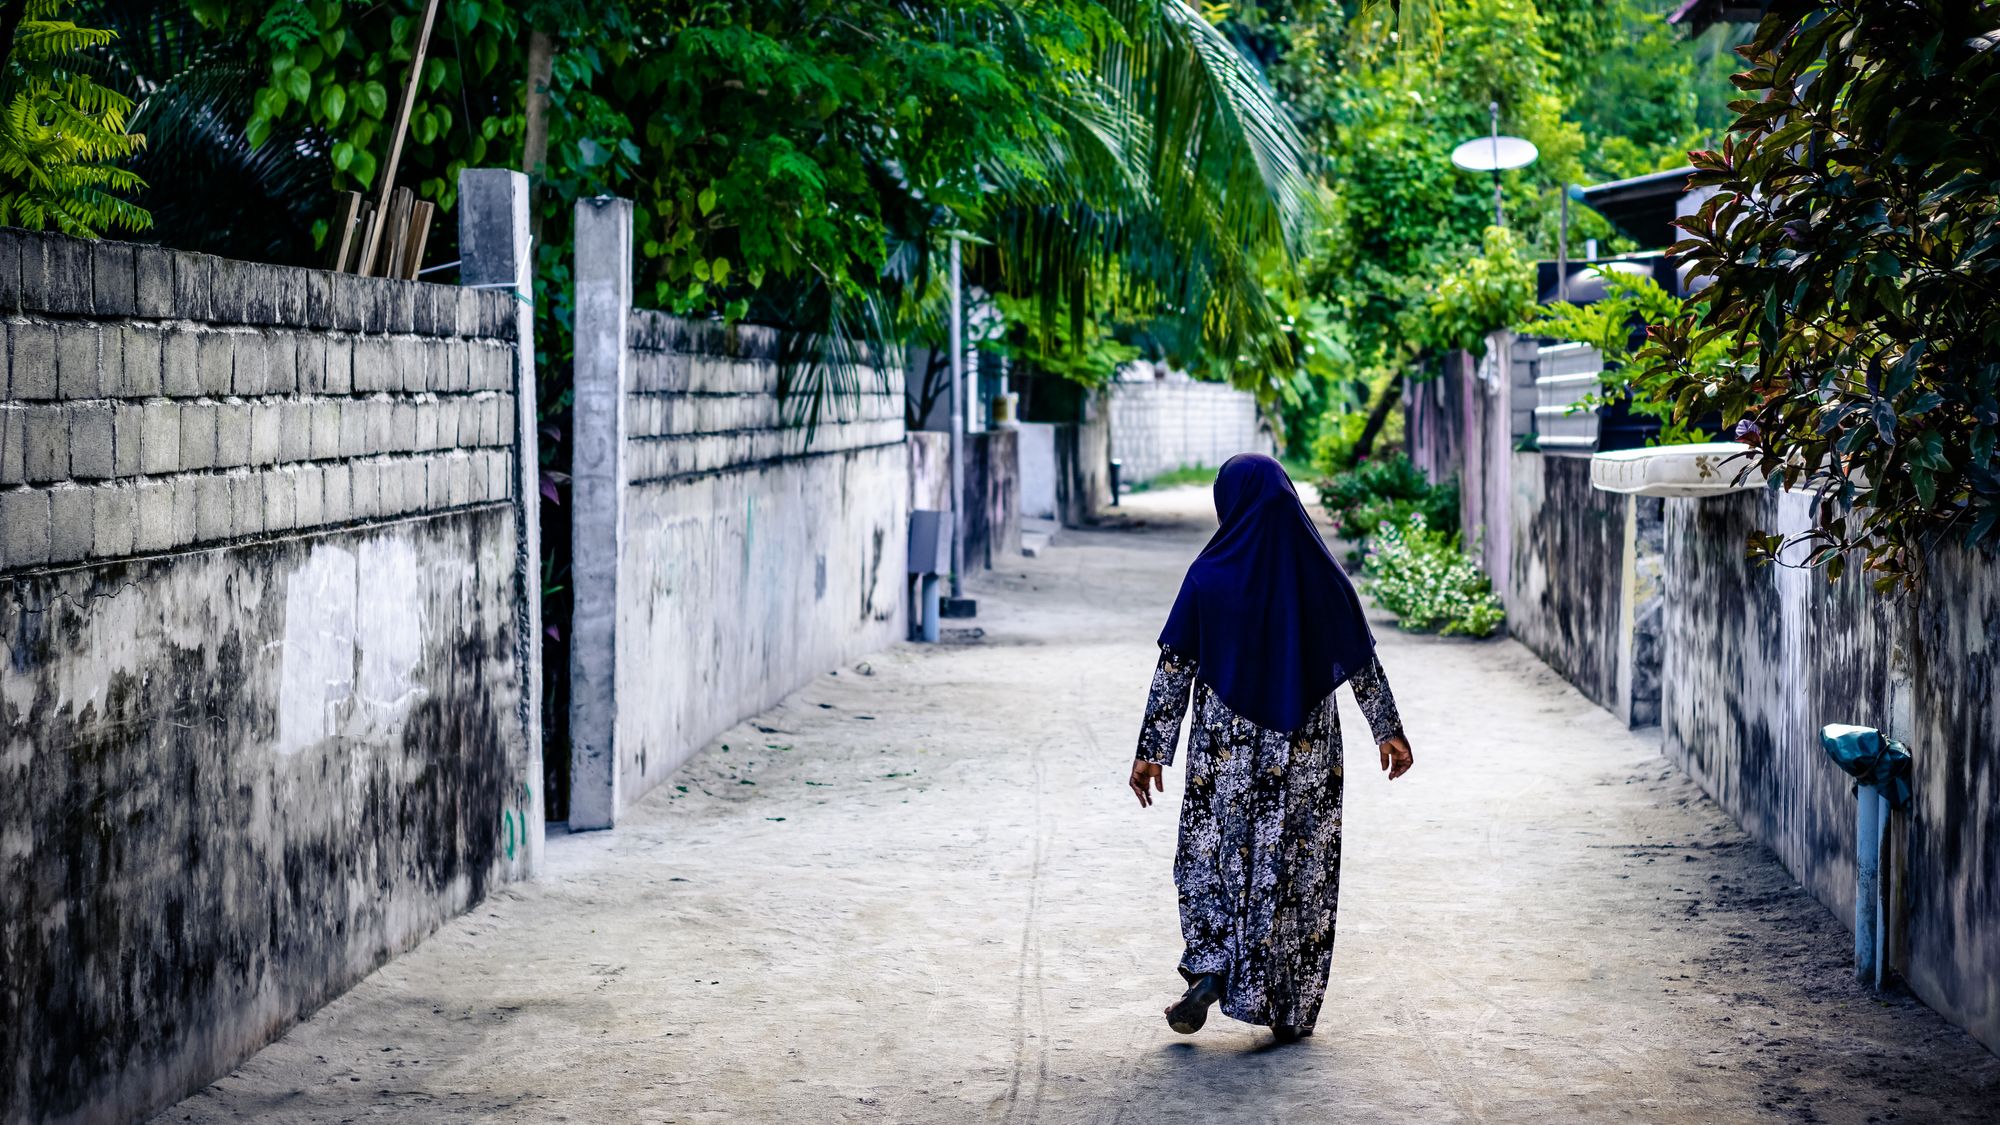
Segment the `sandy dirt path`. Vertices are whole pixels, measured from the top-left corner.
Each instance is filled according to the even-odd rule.
[[[1315,1038],[1288,1048],[1218,1015],[1195,1037],[1173,1035],[1159,1013],[1177,991],[1178,932],[1170,870],[1180,773],[1169,769],[1167,800],[1142,813],[1123,786],[1156,650],[1152,642],[1183,569],[1211,527],[1201,490],[1133,496],[1125,510],[1144,526],[1065,534],[1053,549],[978,581],[981,635],[932,649],[904,646],[828,675],[710,746],[612,832],[551,839],[545,878],[500,892],[158,1121],[365,1122],[1993,1122],[2000,1119],[2000,1061],[1911,998],[1866,994],[1848,979],[1849,935],[1641,738],[1580,697],[1517,644],[1408,637],[1379,624],[1380,649],[1418,756],[1411,776],[1385,784],[1351,699],[1342,692],[1349,770],[1340,930],[1327,1006]]]

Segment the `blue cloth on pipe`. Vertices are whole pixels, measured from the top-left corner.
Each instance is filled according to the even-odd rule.
[[[1822,746],[1840,768],[1857,779],[1857,784],[1873,785],[1887,797],[1892,807],[1899,810],[1907,809],[1911,802],[1911,789],[1908,779],[1913,761],[1905,746],[1875,729],[1841,724],[1828,724],[1821,729]]]

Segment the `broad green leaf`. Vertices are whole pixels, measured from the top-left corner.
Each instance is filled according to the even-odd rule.
[[[320,108],[329,124],[339,124],[346,107],[346,91],[340,84],[329,84],[322,89],[320,97]]]

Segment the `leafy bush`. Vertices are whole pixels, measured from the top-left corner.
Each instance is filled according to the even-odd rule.
[[[1399,626],[1405,630],[1486,637],[1504,622],[1504,610],[1491,589],[1490,580],[1473,558],[1461,549],[1458,534],[1433,529],[1420,512],[1398,522],[1384,524],[1377,530],[1366,556],[1365,571],[1371,579],[1367,592],[1378,605],[1397,616]]]
[[[1457,484],[1433,485],[1405,454],[1397,452],[1383,457],[1369,459],[1351,469],[1339,472],[1317,483],[1321,501],[1343,537],[1360,539],[1375,535],[1382,526],[1400,523],[1418,514],[1437,527],[1455,527],[1459,519]]]
[[[1350,392],[1353,400],[1338,410],[1328,405],[1310,424],[1310,440],[1305,443],[1316,475],[1326,476],[1341,472],[1353,464],[1355,448],[1369,421],[1372,406],[1385,394],[1401,395],[1396,383],[1403,377],[1400,369],[1385,365],[1354,381],[1361,393]],[[1394,449],[1403,445],[1405,436],[1405,412],[1398,404],[1387,411],[1383,424],[1372,443],[1374,449]]]
[[[1534,309],[1536,301],[1536,267],[1519,233],[1500,227],[1487,227],[1483,235],[1483,252],[1448,264],[1419,284],[1412,307],[1401,317],[1402,334],[1420,350],[1464,350],[1483,355],[1488,334],[1515,323]]]

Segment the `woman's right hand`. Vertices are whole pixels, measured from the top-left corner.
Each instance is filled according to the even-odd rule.
[[[1162,766],[1158,763],[1135,759],[1128,783],[1135,794],[1141,807],[1151,807],[1153,791],[1164,792],[1164,787]]]

